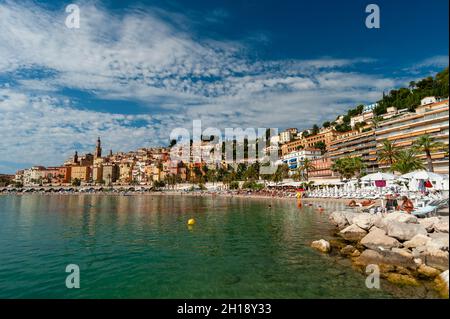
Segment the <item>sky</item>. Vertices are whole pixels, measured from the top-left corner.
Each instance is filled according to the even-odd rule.
[[[225,128],[276,128],[280,131],[288,127],[303,129],[331,120],[355,106],[374,102],[391,89],[406,86],[410,81],[433,75],[448,65],[449,48],[448,19],[448,0],[413,1],[409,0],[338,1],[262,0],[232,1],[207,0],[173,1],[0,1],[0,173],[13,173],[17,170],[35,165],[60,165],[77,150],[81,153],[93,151],[97,136],[101,136],[104,150],[123,151],[168,144],[171,131],[176,128],[191,129],[193,120],[202,120],[202,128],[215,127],[223,132]],[[380,28],[367,28],[365,8],[372,2],[380,7]],[[66,6],[75,3],[80,11],[80,28],[68,28],[65,23],[67,17]]]

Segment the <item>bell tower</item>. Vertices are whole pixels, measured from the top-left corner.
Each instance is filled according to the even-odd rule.
[[[95,158],[98,159],[96,158],[101,158],[102,149],[101,146],[101,142],[100,137],[98,137],[95,151]]]

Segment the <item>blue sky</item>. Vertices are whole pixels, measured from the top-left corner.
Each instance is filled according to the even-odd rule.
[[[66,17],[65,8],[70,2],[0,1],[0,150],[0,172],[13,172],[17,169],[37,164],[58,165],[76,150],[80,152],[92,151],[97,136],[101,135],[105,149],[128,151],[139,147],[166,144],[171,130],[177,127],[190,128],[193,119],[201,119],[204,127],[276,127],[280,130],[293,126],[302,129],[331,120],[354,105],[373,102],[380,98],[383,92],[428,75],[433,75],[448,65],[448,0],[412,1],[286,1],[87,1],[75,2],[80,8],[81,24],[79,29],[68,29],[64,23]],[[366,17],[365,8],[368,3],[378,3],[381,13],[381,29],[366,29],[364,22]]]

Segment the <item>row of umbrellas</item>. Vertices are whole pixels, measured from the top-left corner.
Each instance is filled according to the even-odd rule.
[[[369,174],[361,178],[361,181],[390,181],[398,179],[413,180],[424,180],[437,181],[441,181],[445,179],[449,179],[448,175],[439,174],[422,170],[420,171],[416,171],[412,172],[399,176],[393,175],[395,174],[377,172],[377,173]]]

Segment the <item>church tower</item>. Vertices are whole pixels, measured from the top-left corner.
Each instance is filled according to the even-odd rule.
[[[74,164],[78,164],[78,153],[76,150],[75,153],[73,157],[73,162]]]
[[[94,153],[95,155],[96,160],[97,158],[101,158],[102,149],[101,146],[101,142],[100,137],[98,137],[96,147],[95,153]]]

